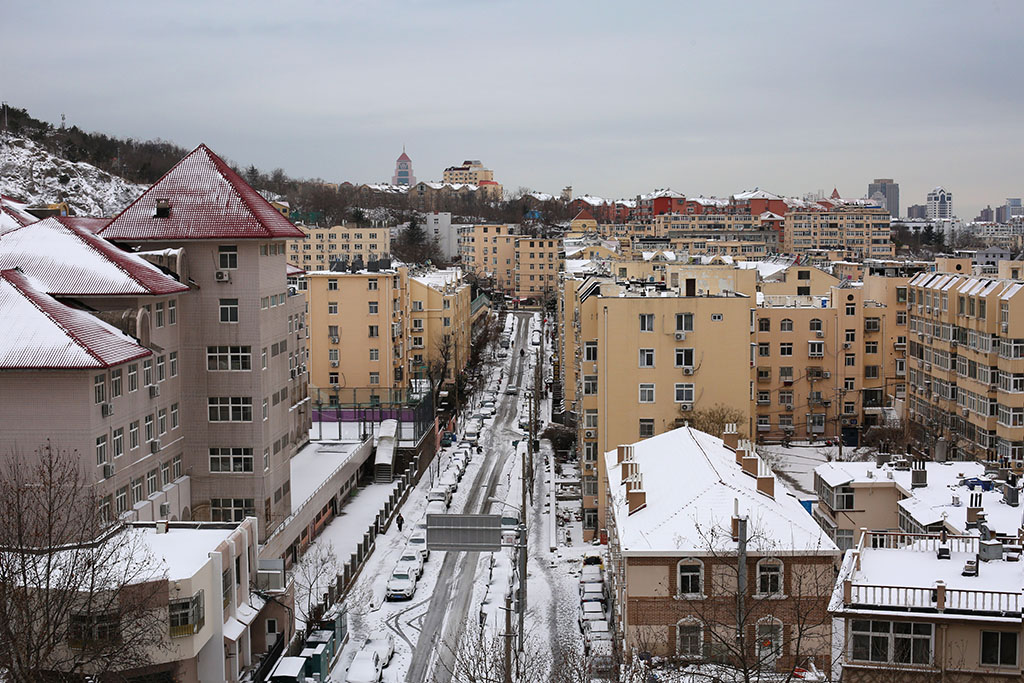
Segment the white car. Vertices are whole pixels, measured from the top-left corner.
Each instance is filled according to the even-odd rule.
[[[581,631],[585,630],[585,624],[590,621],[605,620],[606,616],[604,609],[599,602],[584,602],[580,604],[579,611],[578,620]]]
[[[446,514],[448,509],[446,504],[442,501],[432,501],[428,502],[425,514],[427,515],[436,514]]]
[[[454,494],[457,489],[459,480],[461,477],[460,471],[453,469],[447,469],[439,476],[438,485],[445,486]]]
[[[394,653],[394,638],[391,632],[385,629],[378,629],[371,632],[364,644],[363,649],[369,649],[376,652],[382,664],[382,668],[386,668],[389,665]]]
[[[483,405],[479,410],[479,414],[485,418],[489,418],[494,416],[496,412],[494,406],[489,406]]]
[[[591,582],[592,583],[580,584],[581,603],[586,602],[598,602],[603,604],[605,600],[604,586],[603,583]]]
[[[417,579],[416,570],[414,566],[406,564],[400,564],[395,567],[386,585],[386,593],[385,597],[387,600],[402,599],[410,599],[415,595]]]
[[[612,641],[612,635],[609,623],[603,619],[601,620],[589,621],[584,623],[584,637],[585,647],[588,651],[593,644],[599,641]]]
[[[436,486],[428,491],[427,498],[428,503],[431,502],[442,502],[446,507],[450,505],[451,499],[451,493],[447,486]]]
[[[412,535],[409,540],[408,545],[413,548],[420,551],[425,561],[429,560],[430,552],[426,544],[426,534],[425,530],[417,529]]]
[[[372,649],[368,649],[364,646],[355,656],[349,667],[346,679],[347,683],[380,683],[382,676],[382,662],[377,652]]]
[[[592,583],[603,583],[603,572],[601,567],[597,565],[584,565],[583,564],[579,580],[579,584]]]
[[[417,549],[407,546],[403,551],[398,561],[398,564],[407,564],[415,568],[417,579],[421,579],[424,568],[424,560],[421,552]]]

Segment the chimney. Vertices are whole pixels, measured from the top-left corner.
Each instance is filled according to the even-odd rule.
[[[155,533],[160,534],[166,534],[168,530],[168,520],[160,520],[155,523]]]
[[[754,451],[745,451],[741,464],[743,471],[752,476],[757,477],[758,475],[760,460]]]
[[[735,451],[738,445],[738,440],[737,425],[734,423],[725,424],[725,428],[722,437],[725,446]]]
[[[618,445],[617,448],[617,464],[621,464],[625,460],[630,459],[629,457],[632,446],[628,445]]]
[[[646,506],[646,500],[645,491],[641,488],[634,488],[627,491],[626,495],[628,508],[628,516],[642,509]]]
[[[769,497],[774,499],[774,477],[770,468],[764,460],[757,459],[757,474],[756,485],[759,492]]]
[[[154,213],[154,217],[159,218],[168,218],[170,211],[170,200],[165,198],[157,199]]]
[[[888,453],[884,453],[880,451],[876,453],[876,468],[881,468],[885,464],[889,462],[890,457]]]
[[[974,527],[977,525],[979,513],[982,513],[982,496],[980,492],[975,493],[970,493],[968,506],[966,512],[966,523],[969,528]]]
[[[912,461],[911,478],[911,488],[921,488],[927,486],[927,471],[925,467],[925,461]]]
[[[733,541],[739,541],[739,509],[738,498],[734,498],[734,512],[731,519],[731,535]]]

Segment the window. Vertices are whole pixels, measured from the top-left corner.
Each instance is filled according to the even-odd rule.
[[[654,436],[654,419],[643,418],[639,420],[639,438],[646,438]]]
[[[812,341],[808,343],[808,353],[809,357],[824,357],[824,342],[820,341]]]
[[[793,321],[790,319],[783,319],[780,324],[780,330],[784,332],[793,332]]]
[[[650,313],[639,314],[639,321],[640,331],[645,332],[654,332],[654,315]]]
[[[369,361],[379,361],[379,349],[369,349]]]
[[[703,657],[703,627],[701,623],[692,617],[681,620],[677,625],[676,630],[676,650],[679,657],[686,659],[698,659]]]
[[[175,352],[170,352],[168,357],[169,361],[169,371],[170,377],[176,377],[178,374],[178,354],[175,350]]]
[[[211,473],[240,473],[253,472],[253,449],[246,447],[236,447],[232,448],[209,448],[209,464]]]
[[[451,326],[451,318],[449,317],[444,317],[443,320],[443,326],[447,327]]]
[[[135,392],[138,388],[138,364],[133,364],[128,367],[127,379],[128,377],[128,392]]]
[[[110,382],[110,395],[112,399],[122,396],[122,369],[116,369],[111,371]]]
[[[928,623],[895,622],[876,620],[853,620],[851,626],[852,639],[850,657],[855,660],[885,663],[915,664],[926,665],[930,664],[932,659],[932,645],[933,625]]]
[[[762,391],[758,391],[756,397],[756,401],[758,405],[771,405],[771,395],[770,391],[764,390]]]
[[[596,375],[586,375],[583,379],[583,391],[584,395],[594,395],[598,393],[598,379]]]
[[[132,480],[131,484],[132,504],[137,503],[143,499],[143,481],[141,477]]]
[[[655,385],[652,383],[641,383],[639,386],[639,403],[655,403]]]
[[[774,559],[762,559],[757,564],[757,582],[758,594],[762,596],[770,596],[779,595],[782,590],[782,565],[781,561]]]
[[[148,471],[146,484],[147,490],[147,494],[151,495],[157,492],[158,488],[158,468]]]
[[[758,332],[770,332],[771,328],[771,320],[768,318],[760,318],[758,321]]]
[[[120,621],[117,613],[78,614],[73,612],[69,617],[68,628],[68,642],[71,649],[84,649],[104,644],[118,643],[121,639]]]
[[[771,669],[775,666],[775,661],[782,653],[782,636],[783,630],[782,623],[778,620],[769,617],[758,621],[757,626],[757,644],[756,642],[758,664],[763,668]]]
[[[847,486],[841,486],[835,490],[835,510],[854,510],[854,488]]]
[[[338,302],[328,302],[328,314],[333,315],[338,313]]]
[[[207,346],[207,363],[209,371],[246,371],[251,370],[251,346]]]
[[[703,564],[700,560],[692,558],[688,558],[681,560],[678,564],[678,595],[683,596],[691,597],[698,596],[703,597]]]
[[[140,430],[139,421],[135,421],[129,424],[129,437],[130,449],[138,448],[140,441],[139,437],[140,435]]]
[[[1018,633],[1009,631],[981,631],[981,665],[1017,667]]]
[[[267,364],[268,356],[266,347],[264,347],[261,352],[261,358],[262,370],[266,370],[268,366]]]
[[[801,270],[797,272],[797,280],[811,280],[810,274],[811,275],[810,271],[806,270]]]
[[[163,382],[166,378],[166,357],[162,355],[157,358],[156,368],[157,370],[157,378],[158,382]]]
[[[124,428],[122,427],[114,430],[112,439],[113,455],[115,458],[124,454]]]
[[[107,436],[103,435],[96,439],[96,459],[97,465],[102,465],[108,462],[107,443]]]
[[[94,380],[94,400],[95,404],[100,404],[106,402],[106,379],[105,375],[97,375]]]
[[[238,314],[238,299],[219,299],[219,307],[220,323],[237,323],[239,319]]]
[[[169,601],[169,612],[170,634],[172,638],[192,635],[199,632],[205,624],[204,590],[200,590],[190,598],[173,600]]]
[[[815,318],[810,320],[809,327],[810,331],[814,332],[818,332],[823,330],[822,320]]]
[[[837,529],[835,533],[835,542],[837,546],[842,552],[851,549],[854,545],[853,541],[854,533],[853,529]]]
[[[252,397],[210,397],[208,400],[209,422],[252,422]]]
[[[377,325],[368,325],[368,337],[374,338],[379,337],[379,329]]]
[[[856,340],[856,334],[855,330],[851,329],[845,329],[845,343],[854,343]]]
[[[369,291],[374,291],[378,290],[378,280],[375,278],[370,278],[367,282]]]
[[[227,246],[221,246],[218,248],[219,264],[219,269],[237,269],[238,265],[238,260],[237,247],[229,245]]]
[[[584,342],[584,361],[591,362],[597,362],[598,356],[598,345],[596,341]]]
[[[155,325],[158,329],[164,327],[164,316],[165,306],[163,302],[159,302],[155,304]]]
[[[369,372],[369,385],[380,385],[380,372]]]
[[[878,379],[880,376],[880,366],[874,365],[865,366],[864,370],[866,379]]]
[[[157,422],[158,434],[163,435],[167,430],[167,408],[162,408],[158,410],[158,417]]]
[[[758,343],[758,357],[770,357],[770,343],[766,342]]]
[[[879,346],[877,341],[871,341],[869,342],[865,342],[865,354],[877,354]]]
[[[328,291],[338,291],[338,279],[328,279],[328,288],[327,286]]]
[[[115,497],[115,513],[120,514],[126,512],[128,507],[128,487],[124,486],[117,490]]]
[[[179,408],[178,403],[172,404],[170,409],[171,423],[171,429],[176,429],[179,425]]]
[[[689,332],[693,331],[693,313],[677,313],[675,316],[675,326],[677,332]]]
[[[654,349],[644,348],[639,350],[639,367],[644,368],[652,368],[655,364],[654,357],[655,359],[655,353]]]
[[[793,343],[780,343],[780,356],[793,356]]]
[[[144,417],[145,431],[145,437],[147,442],[153,441],[155,437],[154,430],[154,424],[155,424],[153,415],[147,415]]]
[[[856,359],[855,354],[845,354],[844,365],[847,367],[856,367]]]
[[[693,367],[694,355],[694,348],[675,348],[675,367]]]
[[[902,326],[906,325],[907,319],[907,311],[896,311],[896,325]]]
[[[855,391],[855,378],[844,378],[844,390],[849,391]]]
[[[598,411],[595,409],[586,409],[584,412],[584,429],[596,429],[598,426]]]
[[[368,313],[372,315],[378,314],[379,306],[378,301],[369,301],[368,304]]]
[[[173,457],[172,464],[172,474],[175,479],[182,477],[182,459],[180,455]]]
[[[168,325],[176,325],[176,300],[173,299],[167,302],[168,321]]]
[[[255,516],[254,499],[228,499],[211,499],[210,508],[212,521],[241,522],[248,516]],[[230,569],[227,572],[230,582]]]
[[[676,383],[674,387],[675,403],[694,403],[694,384],[690,383]]]

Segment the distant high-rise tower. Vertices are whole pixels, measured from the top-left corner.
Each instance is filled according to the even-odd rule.
[[[413,174],[412,163],[410,157],[406,153],[403,146],[403,151],[396,161],[395,173],[391,181],[393,185],[397,185],[410,186],[416,184],[416,179]]]
[[[931,220],[942,219],[952,219],[954,216],[952,205],[952,194],[940,186],[934,189],[928,193],[926,202],[927,210],[926,217]]]
[[[878,178],[868,185],[867,197],[873,198],[876,192],[881,193],[885,199],[883,206],[887,209],[891,216],[896,218],[900,217],[899,186],[892,178]]]

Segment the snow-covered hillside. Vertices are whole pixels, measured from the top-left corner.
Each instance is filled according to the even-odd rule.
[[[0,194],[24,200],[31,205],[49,204],[63,200],[67,202],[76,216],[112,216],[124,208],[147,188],[112,175],[84,162],[75,163],[51,154],[31,140],[12,136],[0,139]]]

